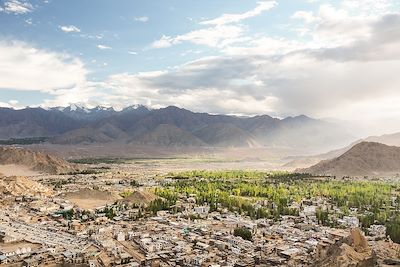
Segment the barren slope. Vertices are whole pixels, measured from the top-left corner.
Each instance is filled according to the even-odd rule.
[[[7,165],[11,164],[18,165],[22,165],[36,171],[49,173],[54,174],[70,172],[74,169],[72,165],[62,159],[56,157],[48,154],[43,153],[15,147],[0,147],[0,165]]]
[[[135,191],[129,196],[121,200],[121,202],[125,203],[141,205],[147,205],[158,198],[157,196],[152,193],[148,191]]]
[[[37,182],[31,180],[25,177],[0,177],[0,194],[9,194],[15,196],[30,195],[39,196],[49,196],[53,194],[52,190],[41,184]]]
[[[309,168],[298,170],[298,171],[315,174],[342,175],[347,175],[358,176],[367,175],[390,174],[400,172],[400,147],[388,146],[383,144],[372,142],[362,142],[350,148],[351,149],[340,156],[331,160],[325,160]]]

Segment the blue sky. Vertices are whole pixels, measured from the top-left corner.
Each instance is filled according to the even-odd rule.
[[[165,35],[171,36],[183,34],[190,31],[203,28],[198,22],[217,17],[225,13],[243,13],[256,7],[257,1],[242,0],[238,1],[225,0],[217,1],[191,1],[173,0],[143,1],[121,0],[116,3],[109,0],[99,0],[95,2],[88,0],[57,1],[53,0],[46,1],[37,0],[28,2],[32,5],[32,12],[17,14],[3,12],[0,16],[1,32],[1,38],[7,40],[20,40],[48,50],[63,52],[80,58],[92,72],[89,78],[98,79],[103,79],[108,75],[121,72],[134,72],[158,70],[178,65],[202,56],[220,55],[219,49],[192,44],[181,44],[165,50],[150,49],[151,44]],[[296,33],[287,28],[289,23],[297,23],[287,19],[298,9],[314,10],[316,5],[301,1],[280,1],[276,8],[275,12],[264,12],[257,16],[245,20],[248,34],[257,34],[282,35],[295,38]],[[74,26],[77,31],[65,32],[60,28]],[[111,49],[99,49],[98,45],[110,47]]]
[[[18,108],[29,105],[55,106],[76,103],[121,107],[133,104],[143,104],[155,107],[174,105],[198,111],[235,114],[269,114],[278,116],[295,115],[303,113],[313,116],[352,120],[354,113],[370,114],[371,121],[389,121],[400,116],[400,95],[398,91],[399,79],[396,73],[400,66],[400,3],[395,0],[339,0],[335,1],[313,0],[260,1],[244,0],[207,0],[203,1],[163,0],[134,1],[130,0],[0,0],[0,105]]]

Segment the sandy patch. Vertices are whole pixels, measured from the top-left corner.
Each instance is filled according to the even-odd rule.
[[[0,173],[4,175],[5,176],[35,176],[40,175],[40,173],[29,169],[28,167],[20,165],[8,164],[6,165],[0,165]]]
[[[71,192],[64,194],[64,198],[68,200],[80,208],[85,210],[90,209],[94,209],[105,205],[114,203],[117,200],[121,198],[118,194],[113,193],[104,191],[92,190],[88,189],[84,189],[77,192]]]

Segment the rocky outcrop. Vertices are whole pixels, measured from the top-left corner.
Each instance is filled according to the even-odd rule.
[[[53,191],[45,186],[39,183],[29,179],[25,177],[0,177],[0,195],[24,196],[28,195],[35,196],[51,196],[53,193]]]
[[[323,248],[319,247],[319,249],[326,249],[322,254],[321,251],[317,251],[317,262],[314,266],[317,267],[371,267],[376,266],[377,259],[375,253],[368,243],[368,242],[363,234],[360,229],[356,228],[351,230],[349,236],[336,241],[335,243],[328,247]],[[321,258],[318,258],[320,255],[325,255]]]

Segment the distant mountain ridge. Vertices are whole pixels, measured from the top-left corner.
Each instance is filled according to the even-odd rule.
[[[47,108],[47,110],[52,111],[59,111],[71,118],[79,120],[94,121],[101,119],[107,118],[117,114],[131,111],[140,112],[140,111],[145,112],[151,110],[142,105],[135,105],[129,106],[121,110],[116,110],[112,107],[98,106],[91,108],[85,106],[85,105],[76,104],[72,104],[66,107],[57,107]]]
[[[357,176],[372,175],[395,174],[400,173],[400,147],[387,145],[375,142],[362,142],[353,146],[352,148],[336,158],[329,160],[324,160],[315,165],[308,168],[296,170],[299,172],[308,173],[319,175],[340,175]]]
[[[250,117],[242,117],[223,115],[214,115],[206,113],[197,113],[173,106],[157,109],[152,109],[139,105],[128,107],[122,110],[102,107],[88,108],[77,105],[72,105],[64,108],[28,108],[21,110],[15,110],[7,108],[0,108],[0,139],[31,137],[50,137],[51,142],[59,144],[79,144],[96,143],[119,142],[155,145],[160,146],[198,146],[221,147],[278,147],[294,149],[309,149],[323,145],[325,149],[337,147],[353,140],[353,136],[337,125],[320,120],[310,118],[304,115],[280,119],[265,115]]]

